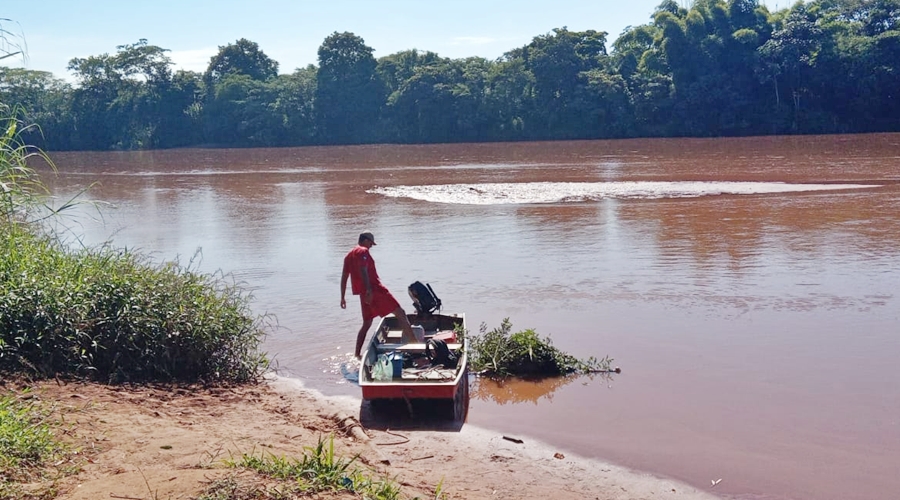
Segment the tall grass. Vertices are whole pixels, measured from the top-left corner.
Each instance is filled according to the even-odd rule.
[[[110,382],[139,381],[248,381],[256,378],[265,367],[265,356],[257,351],[263,337],[261,319],[254,316],[249,305],[249,297],[224,276],[196,273],[175,263],[156,265],[140,254],[107,246],[75,251],[65,248],[55,240],[8,225],[0,231],[0,371],[25,372],[41,376],[72,375]]]
[[[17,224],[28,222],[34,214],[35,209],[46,207],[42,202],[46,198],[47,192],[46,188],[40,181],[33,170],[29,165],[29,161],[41,161],[55,170],[55,166],[48,156],[41,151],[26,144],[20,139],[23,134],[36,127],[35,125],[27,125],[18,118],[25,112],[22,108],[17,106],[11,107],[0,102],[0,222],[7,224]]]
[[[16,110],[0,105],[0,256],[0,371],[47,377],[61,375],[85,377],[106,382],[143,381],[218,381],[241,382],[257,379],[266,367],[265,355],[258,351],[265,331],[264,319],[251,313],[250,296],[222,274],[203,274],[177,263],[156,264],[140,253],[107,245],[96,248],[72,250],[62,245],[52,233],[46,233],[36,222],[59,211],[47,206],[47,190],[29,165],[32,160],[53,164],[46,155],[20,141],[23,125]]]

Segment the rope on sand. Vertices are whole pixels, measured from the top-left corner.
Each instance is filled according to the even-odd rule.
[[[389,443],[374,443],[377,445],[382,446],[386,446],[404,444],[410,441],[409,438],[400,434],[392,432],[387,428],[384,432],[391,435],[404,439],[404,441],[393,442]]]
[[[368,445],[371,450],[375,453],[378,462],[385,465],[390,465],[390,460],[384,456],[378,448],[374,446],[370,438],[364,431],[363,427],[356,418],[347,415],[339,414],[335,414],[332,418],[337,422],[338,426],[348,434],[359,441]]]

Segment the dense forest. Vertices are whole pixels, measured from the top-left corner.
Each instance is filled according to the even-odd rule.
[[[648,24],[628,28],[608,47],[607,32],[557,28],[493,61],[482,58],[448,59],[427,51],[407,50],[376,59],[372,48],[354,33],[332,33],[318,49],[318,63],[287,74],[252,41],[241,39],[220,48],[204,73],[174,71],[166,50],[142,40],[117,47],[116,53],[71,59],[68,68],[76,80],[72,85],[47,72],[0,67],[0,103],[21,107],[40,128],[28,141],[50,150],[150,149],[195,146],[262,147],[324,144],[413,143],[688,136],[723,136],[900,131],[900,0],[814,0],[772,13],[756,0],[695,0],[688,10],[673,0],[665,0],[655,9]]]

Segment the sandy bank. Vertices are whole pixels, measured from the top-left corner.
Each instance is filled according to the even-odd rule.
[[[223,466],[222,460],[245,453],[299,456],[305,447],[314,446],[320,437],[334,434],[336,453],[349,457],[359,453],[360,463],[401,484],[406,497],[433,498],[439,485],[444,498],[473,499],[711,499],[716,498],[686,485],[558,451],[521,435],[521,444],[504,438],[502,434],[468,425],[409,425],[393,428],[383,424],[365,428],[366,440],[357,431],[341,428],[335,415],[368,421],[367,407],[354,398],[329,398],[303,387],[300,381],[275,376],[261,386],[202,390],[110,387],[92,384],[43,383],[37,393],[40,399],[55,403],[71,429],[65,434],[83,450],[82,472],[61,482],[59,499],[130,498],[188,499],[195,496],[213,481],[236,473]],[[350,498],[339,494],[318,498]]]

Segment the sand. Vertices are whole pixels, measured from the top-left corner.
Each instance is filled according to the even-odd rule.
[[[304,387],[299,380],[270,376],[264,384],[229,388],[113,387],[96,384],[45,382],[36,386],[35,397],[55,405],[65,422],[63,435],[81,450],[77,459],[82,471],[59,482],[60,499],[80,500],[106,498],[135,499],[192,499],[216,480],[235,475],[241,480],[260,481],[255,474],[225,467],[225,461],[247,453],[297,457],[321,439],[333,435],[336,453],[347,458],[359,455],[358,465],[401,484],[404,498],[434,498],[438,490],[444,499],[711,499],[715,497],[684,484],[573,455],[524,436],[508,436],[466,424],[443,422],[426,416],[422,422],[409,418],[407,410],[395,425],[374,419],[367,403],[348,397],[328,397]],[[345,493],[325,493],[313,498],[356,498]]]

